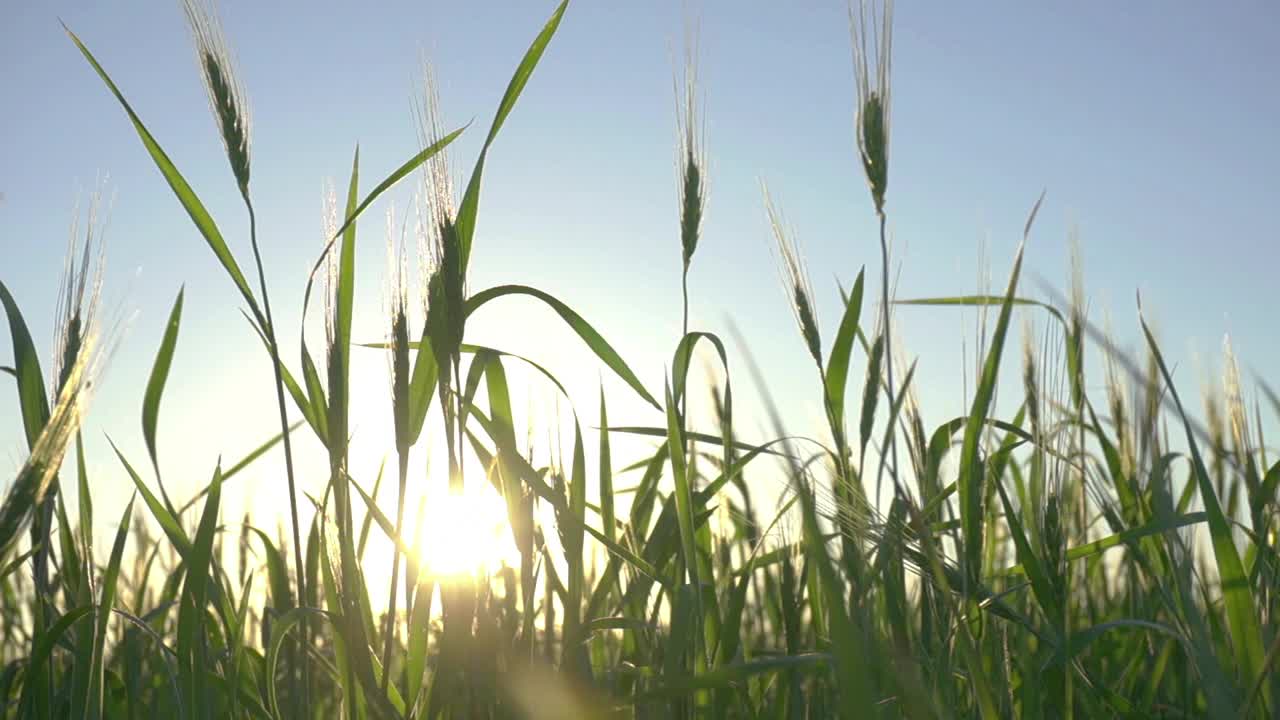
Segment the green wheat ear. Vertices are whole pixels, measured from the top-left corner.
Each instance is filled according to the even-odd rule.
[[[879,95],[873,91],[862,104],[859,114],[859,148],[864,169],[877,211],[882,211],[887,188],[888,162],[888,142],[886,108]]]
[[[438,228],[439,244],[435,267],[428,282],[427,325],[429,337],[439,365],[443,371],[457,367],[464,332],[465,280],[461,265],[459,241],[456,226],[447,220]],[[441,383],[447,383],[446,372],[442,372]]]
[[[386,216],[387,251],[388,257],[387,310],[390,321],[388,329],[389,365],[391,381],[393,416],[397,450],[405,453],[413,443],[409,419],[410,411],[409,388],[411,371],[409,325],[409,297],[407,260],[403,235],[397,240],[395,210],[394,206],[388,208]]]
[[[706,179],[707,175],[706,130],[701,111],[698,78],[696,30],[691,28],[686,35],[683,77],[677,80],[677,165],[683,267],[687,272],[699,241],[701,224],[706,205]]]
[[[887,185],[891,102],[890,83],[893,0],[860,0],[858,10],[849,8],[857,98],[855,123],[857,145],[877,213],[883,213]],[[872,5],[869,14],[867,8],[868,4]]]
[[[681,233],[683,260],[685,268],[689,267],[698,243],[704,202],[702,191],[702,174],[697,157],[690,151],[685,154],[683,177],[680,193],[681,197]]]
[[[774,204],[767,188],[762,185],[766,215],[778,249],[779,268],[788,297],[808,352],[822,373],[821,339],[813,303],[813,293],[806,267],[792,231],[788,228]]]
[[[441,370],[440,381],[446,388],[450,381],[450,371],[457,366],[465,326],[466,269],[463,263],[452,177],[447,154],[441,151],[424,163],[423,185],[419,194],[419,250],[420,272],[426,283],[423,294],[427,333]],[[439,142],[444,133],[437,82],[433,67],[425,60],[422,66],[423,96],[414,109],[421,143],[424,148]]]
[[[103,204],[111,202],[105,198],[105,184],[91,192],[84,227],[80,226],[80,213],[77,208],[72,225],[60,284],[56,314],[54,366],[52,379],[54,399],[67,383],[84,345],[85,337],[96,332],[105,257],[104,233],[106,224]]]
[[[242,194],[247,198],[250,175],[250,119],[244,90],[237,77],[231,53],[216,14],[208,4],[199,0],[184,0],[184,10],[193,35],[198,64],[209,100],[232,170]]]

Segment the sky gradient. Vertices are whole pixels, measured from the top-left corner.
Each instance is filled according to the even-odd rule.
[[[1136,340],[1135,290],[1140,290],[1187,397],[1213,367],[1227,331],[1246,370],[1272,376],[1280,356],[1267,299],[1280,254],[1275,218],[1280,10],[1274,3],[1100,2],[1050,6],[1009,1],[985,3],[901,3],[896,9],[888,210],[900,275],[898,297],[950,295],[1003,287],[1026,215],[1043,188],[1048,194],[1027,250],[1027,294],[1036,295],[1035,277],[1066,286],[1071,228],[1078,228],[1092,320],[1110,316],[1121,340]],[[690,280],[693,326],[724,333],[731,315],[791,418],[801,427],[820,416],[816,382],[778,281],[759,186],[765,180],[805,251],[828,343],[839,318],[838,281],[847,287],[862,264],[873,278],[880,262],[873,213],[854,147],[852,65],[845,3],[621,3],[574,2],[489,157],[469,283],[473,290],[512,281],[548,290],[577,309],[611,341],[656,394],[678,336],[680,317],[673,76],[686,17],[697,18],[711,166],[709,211]],[[276,429],[269,363],[237,307],[236,293],[141,146],[126,117],[62,32],[59,17],[88,44],[213,214],[244,266],[250,262],[244,214],[200,85],[179,2],[98,3],[17,1],[0,10],[0,91],[9,108],[0,121],[0,277],[18,298],[47,367],[57,283],[75,204],[105,174],[114,199],[107,231],[106,317],[129,318],[85,428],[103,518],[118,516],[130,486],[101,437],[108,433],[137,464],[145,457],[139,423],[141,395],[173,296],[186,286],[184,325],[161,415],[160,452],[172,493],[204,485],[218,456],[236,459]],[[253,109],[255,206],[286,360],[293,367],[304,274],[321,246],[323,182],[343,186],[357,142],[366,190],[419,148],[412,115],[423,53],[436,67],[446,125],[473,124],[451,151],[455,172],[463,183],[513,68],[555,5],[550,2],[249,3],[226,0],[220,12]],[[594,424],[599,366],[545,308],[508,299],[478,315],[468,339],[531,356],[563,376],[584,425]],[[899,339],[920,363],[916,382],[926,419],[933,424],[964,412],[962,342],[973,351],[974,312],[908,308],[899,311]],[[381,340],[385,243],[382,202],[362,220],[355,333],[362,340]],[[354,410],[354,429],[376,435],[389,426],[382,355],[367,350],[353,372],[370,379]],[[0,390],[0,478],[26,457],[13,390]],[[260,508],[285,497],[275,464],[265,463],[227,496]],[[659,418],[606,376],[614,423],[654,424]],[[745,418],[754,406],[744,365],[734,366]],[[543,387],[513,398],[518,410],[552,397]],[[404,215],[412,190],[407,184],[386,196]],[[366,478],[376,471],[378,451],[352,461]],[[8,332],[0,334],[0,365],[12,358]]]

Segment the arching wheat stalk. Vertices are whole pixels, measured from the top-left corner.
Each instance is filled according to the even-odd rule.
[[[299,521],[296,484],[279,349],[256,231],[256,216],[249,192],[250,168],[251,126],[246,95],[235,68],[230,49],[210,0],[184,0],[183,6],[192,34],[199,69],[231,168],[247,210],[250,223],[250,238],[262,296],[263,316],[258,318],[267,340],[272,361],[287,476],[299,606],[308,596]],[[302,675],[303,716],[309,712],[309,672],[305,648],[309,644],[307,626],[304,620],[301,640],[304,650],[300,655]]]

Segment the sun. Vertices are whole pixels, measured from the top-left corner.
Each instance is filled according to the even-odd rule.
[[[519,566],[519,555],[513,540],[504,500],[490,483],[469,483],[462,491],[446,491],[428,499],[419,530],[419,542],[416,552],[423,571],[439,579],[457,578],[490,574],[504,566]]]

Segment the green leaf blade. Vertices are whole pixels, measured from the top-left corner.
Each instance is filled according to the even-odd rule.
[[[184,289],[180,289],[167,321],[164,334],[145,388],[142,415],[143,435],[151,461],[158,474],[158,459],[156,437],[160,403],[169,374],[177,342],[184,299]]]

